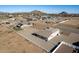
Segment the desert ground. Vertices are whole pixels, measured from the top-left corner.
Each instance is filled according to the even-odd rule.
[[[0,52],[13,52],[13,53],[17,52],[15,53],[20,52],[18,53],[25,52],[29,52],[27,53],[32,52],[30,53],[34,52],[36,53],[36,52],[40,53],[41,52],[45,52],[45,51],[32,43],[20,36],[16,33],[10,29],[3,25],[0,25]]]

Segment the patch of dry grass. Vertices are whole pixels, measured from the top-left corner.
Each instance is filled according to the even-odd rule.
[[[24,38],[20,36],[16,33],[9,29],[4,26],[0,25],[0,52],[46,52],[44,50],[38,47],[30,42]]]

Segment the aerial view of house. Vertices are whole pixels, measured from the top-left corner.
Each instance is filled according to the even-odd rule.
[[[0,53],[79,53],[79,5],[0,5],[0,34]]]

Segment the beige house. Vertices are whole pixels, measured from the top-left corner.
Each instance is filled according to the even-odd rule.
[[[46,41],[48,41],[55,37],[56,36],[61,34],[59,32],[61,31],[59,29],[51,28],[50,29],[40,30],[36,32],[35,32],[31,34],[42,39]]]

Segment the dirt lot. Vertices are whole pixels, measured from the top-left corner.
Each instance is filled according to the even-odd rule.
[[[25,39],[17,34],[17,33],[14,32],[3,25],[0,25],[0,52],[14,52],[12,53],[19,52],[36,52],[34,53],[39,52],[46,52],[44,50],[38,47]]]
[[[77,28],[75,27],[79,27],[79,20],[71,20],[69,21],[68,21],[62,24],[63,25],[70,27]]]

